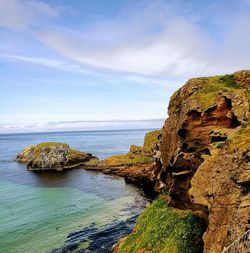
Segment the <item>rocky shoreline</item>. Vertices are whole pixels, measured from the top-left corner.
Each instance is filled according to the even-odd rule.
[[[113,156],[100,161],[90,155],[84,165],[86,169],[100,170],[104,173],[123,176],[127,182],[133,183],[151,191],[159,192],[160,196],[140,215],[131,234],[119,241],[113,249],[114,253],[137,252],[168,252],[183,253],[190,252],[219,253],[250,228],[250,87],[250,71],[240,71],[229,75],[197,78],[191,79],[171,96],[168,111],[168,117],[162,129],[146,134],[143,147],[131,145],[130,150],[127,154]],[[40,164],[33,159],[30,165],[36,164]],[[59,166],[60,170],[69,167]]]
[[[124,154],[114,155],[103,160],[100,160],[91,154],[73,149],[70,148],[68,144],[55,142],[46,142],[35,145],[30,145],[22,150],[16,157],[16,161],[27,165],[27,169],[31,171],[42,172],[49,170],[61,171],[76,168],[83,168],[89,170],[95,170],[100,171],[106,174],[115,175],[123,177],[127,183],[130,183],[142,188],[149,194],[153,194],[155,184],[153,172],[155,166],[157,151],[160,145],[161,130],[156,130],[147,133],[144,139],[144,143],[142,147],[134,145],[131,145],[128,153]]]

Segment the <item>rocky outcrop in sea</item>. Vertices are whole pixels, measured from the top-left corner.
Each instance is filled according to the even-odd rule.
[[[55,142],[45,142],[35,145],[30,145],[20,152],[16,157],[16,161],[27,164],[27,170],[34,170],[38,171],[43,170],[43,171],[48,170],[52,170],[61,171],[65,169],[70,169],[82,166],[87,166],[97,162],[99,160],[93,156],[89,153],[79,151],[75,149],[70,148],[68,144]]]

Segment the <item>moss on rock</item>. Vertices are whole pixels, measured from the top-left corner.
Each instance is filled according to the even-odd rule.
[[[166,195],[162,195],[145,209],[138,219],[135,226],[134,231],[120,242],[116,251],[118,253],[136,253],[141,252],[164,253],[195,253],[202,252],[203,243],[201,239],[203,233],[205,229],[204,221],[197,215],[191,211],[183,211],[168,207]]]

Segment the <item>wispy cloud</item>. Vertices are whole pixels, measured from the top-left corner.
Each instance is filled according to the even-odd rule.
[[[29,63],[41,65],[54,68],[60,70],[73,72],[88,73],[93,73],[82,68],[79,64],[68,63],[70,62],[64,61],[63,61],[51,58],[36,57],[32,57],[20,55],[2,54],[0,52],[0,57],[1,57],[14,61],[24,62]]]
[[[46,24],[46,20],[66,15],[64,6],[54,6],[50,3],[31,0],[12,0],[8,1],[0,0],[0,26],[14,28],[29,26],[33,32],[33,36],[51,50],[75,63],[69,69],[81,71],[87,67],[96,68],[96,72],[106,70],[131,74],[170,77],[186,77],[201,75],[208,75],[228,72],[250,67],[250,54],[248,47],[250,40],[250,27],[248,23],[250,12],[250,7],[247,0],[238,0],[233,3],[224,0],[220,2],[203,3],[204,9],[201,3],[202,15],[190,4],[183,1],[174,2],[165,0],[149,1],[139,1],[128,6],[111,18],[103,17],[96,18],[76,30],[59,24]],[[59,68],[64,68],[63,63],[52,60],[38,59],[28,59],[38,63]],[[211,20],[211,13],[213,13],[214,20]],[[229,5],[225,11],[225,5]]]
[[[249,54],[248,46],[250,42],[250,28],[247,21],[250,13],[250,9],[235,9],[234,16],[224,16],[224,19],[230,18],[223,34],[211,34],[202,24],[209,14],[204,9],[204,21],[202,16],[187,11],[183,13],[181,11],[185,6],[172,5],[167,1],[142,1],[145,4],[133,5],[134,8],[126,10],[119,15],[112,19],[102,19],[92,24],[84,30],[80,31],[58,30],[50,30],[39,33],[38,37],[49,47],[72,60],[83,64],[111,70],[146,75],[177,76],[208,75],[233,71],[250,66],[250,58],[245,56]],[[211,4],[211,11],[221,6]],[[220,27],[219,21],[217,24],[218,31]],[[220,41],[218,36],[222,36]]]
[[[15,133],[30,132],[53,131],[60,131],[83,130],[97,130],[120,129],[140,129],[155,128],[159,128],[163,126],[164,119],[148,119],[146,120],[119,120],[97,121],[69,121],[49,122],[45,123],[23,124],[0,124],[0,133]]]

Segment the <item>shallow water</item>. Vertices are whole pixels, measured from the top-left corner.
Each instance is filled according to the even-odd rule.
[[[77,169],[60,173],[36,173],[27,171],[25,166],[14,161],[16,154],[29,144],[45,141],[59,141],[68,143],[71,147],[90,152],[100,158],[104,158],[110,155],[127,152],[130,144],[142,145],[144,135],[147,130],[130,130],[126,131],[106,131],[84,132],[18,134],[0,135],[0,223],[0,253],[44,253],[63,246],[69,234],[75,231],[80,231],[94,223],[96,228],[102,228],[110,226],[116,222],[118,224],[139,214],[145,205],[146,201],[140,190],[131,185],[126,184],[122,178],[109,176],[98,172],[81,169]]]

